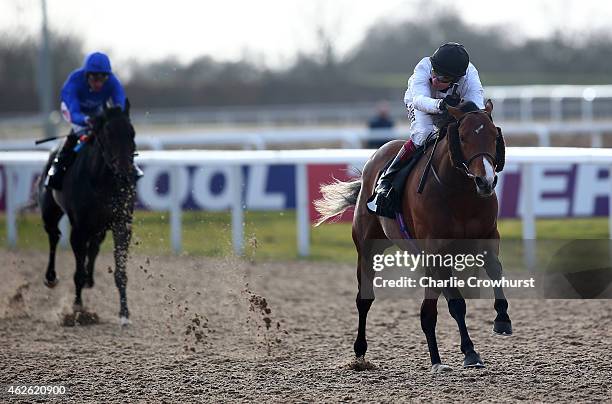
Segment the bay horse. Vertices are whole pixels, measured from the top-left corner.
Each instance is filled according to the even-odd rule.
[[[121,326],[129,324],[129,315],[126,291],[127,280],[126,267],[132,231],[132,219],[135,197],[135,180],[133,162],[135,150],[135,131],[131,123],[129,114],[130,104],[126,99],[125,111],[119,107],[105,108],[102,115],[96,118],[90,138],[78,152],[74,162],[65,174],[62,191],[53,190],[44,186],[46,174],[57,152],[53,151],[50,156],[38,185],[39,201],[45,231],[47,232],[50,250],[48,264],[44,280],[46,287],[53,288],[58,282],[55,267],[55,259],[56,247],[60,237],[58,222],[65,213],[68,217],[71,225],[70,242],[75,257],[76,267],[74,277],[75,289],[74,312],[83,311],[82,289],[94,287],[94,264],[102,243],[108,230],[112,230],[115,263],[114,276],[119,293],[120,309],[119,314]]]
[[[452,122],[445,127],[447,135],[441,139],[431,158],[432,164],[423,193],[417,193],[421,175],[427,163],[427,158],[421,158],[407,177],[402,197],[401,217],[396,220],[375,215],[367,211],[366,204],[375,187],[378,173],[402,146],[403,141],[391,141],[376,151],[367,162],[359,179],[345,182],[339,181],[321,187],[322,198],[314,203],[321,216],[317,225],[344,212],[349,206],[355,206],[352,228],[352,236],[358,255],[357,271],[358,289],[356,304],[359,314],[358,331],[354,346],[356,357],[362,361],[367,350],[366,331],[367,314],[374,300],[373,271],[369,258],[383,247],[373,247],[372,240],[398,240],[407,238],[401,227],[402,219],[413,240],[483,239],[492,241],[492,253],[486,256],[485,264],[487,275],[492,279],[500,279],[502,268],[499,259],[499,233],[497,229],[498,202],[494,189],[497,182],[497,173],[503,169],[505,158],[505,145],[501,130],[494,125],[491,116],[493,105],[488,99],[484,110],[479,110],[473,102],[463,103],[456,107],[447,107]],[[450,288],[437,289],[428,287],[420,309],[421,326],[426,336],[433,372],[450,371],[450,366],[442,364],[436,341],[437,299],[442,291],[447,300],[450,313],[457,322],[461,339],[461,350],[464,355],[464,367],[485,367],[469,336],[465,320],[466,304],[458,290]],[[501,288],[494,288],[496,317],[494,321],[494,333],[502,335],[512,335],[511,321],[507,313],[508,303]]]

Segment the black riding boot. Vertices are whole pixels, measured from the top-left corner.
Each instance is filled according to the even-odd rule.
[[[61,150],[57,154],[48,172],[45,186],[58,190],[62,189],[64,176],[67,170],[73,162],[76,156],[74,149],[78,141],[78,137],[72,134],[66,137],[66,139]]]
[[[372,213],[391,218],[395,218],[395,213],[397,209],[397,202],[400,195],[394,195],[395,190],[393,188],[392,183],[395,176],[405,165],[410,159],[416,148],[412,140],[408,140],[400,149],[392,162],[378,180],[373,196],[368,200],[367,205],[368,210]]]

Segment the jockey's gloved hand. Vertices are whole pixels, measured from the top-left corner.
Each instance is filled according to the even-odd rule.
[[[445,98],[441,99],[439,104],[439,108],[442,112],[446,111],[448,106],[455,107],[460,103],[461,99],[459,95],[460,94],[450,94],[445,97]]]
[[[95,127],[97,122],[96,122],[97,120],[95,116],[87,116],[85,120],[86,123],[89,130],[90,131],[92,131]]]
[[[450,94],[445,97],[444,100],[445,104],[449,106],[455,107],[460,103],[461,99],[460,95],[453,93],[455,94]]]

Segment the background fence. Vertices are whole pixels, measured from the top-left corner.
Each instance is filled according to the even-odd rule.
[[[137,126],[157,126],[161,125],[180,126],[207,125],[227,127],[246,126],[277,126],[362,125],[376,112],[376,102],[357,102],[355,103],[327,103],[210,107],[164,108],[145,110],[133,109],[133,120]],[[529,85],[525,86],[486,86],[486,96],[492,99],[494,103],[493,115],[496,121],[509,122],[552,121],[550,122],[609,120],[612,109],[612,85]],[[43,117],[39,114],[11,114],[6,116],[0,115],[0,131],[8,132],[12,129],[23,128],[42,127]],[[390,100],[389,106],[391,115],[400,121],[407,119],[403,103],[403,90],[398,88],[397,99]],[[53,121],[60,123],[60,116],[56,111],[53,115]]]
[[[309,165],[349,165],[362,167],[373,151],[360,149],[327,150],[249,151],[144,151],[136,160],[145,167],[145,174],[152,174],[155,168],[161,168],[169,173],[166,196],[163,200],[150,204],[149,209],[169,211],[172,247],[176,253],[181,251],[181,215],[188,195],[199,192],[202,184],[194,179],[189,188],[185,178],[188,174],[188,167],[195,167],[200,173],[209,168],[215,168],[225,173],[226,188],[225,195],[228,199],[231,213],[233,247],[236,254],[242,254],[244,246],[245,174],[242,168],[284,165],[295,166],[295,177],[294,181],[297,237],[298,252],[302,256],[308,256],[310,247],[311,203],[312,196],[309,192]],[[612,182],[609,175],[612,164],[612,149],[586,148],[562,148],[543,147],[539,148],[507,148],[507,173],[514,165],[520,172],[520,212],[523,238],[527,240],[536,238],[535,223],[536,212],[549,213],[551,201],[543,200],[539,197],[550,190],[545,182],[535,180],[543,171],[543,167],[556,167],[569,164],[584,167],[596,166],[597,170],[584,170],[580,184],[587,187],[597,183],[599,188],[594,191],[577,190],[573,195],[574,203],[580,205],[580,199],[590,197],[586,204],[595,204],[598,197],[602,196],[602,186],[607,200],[606,214],[612,212]],[[16,220],[18,210],[30,200],[33,181],[47,159],[47,152],[0,152],[0,165],[3,173],[0,194],[4,196],[4,207],[6,211],[8,241],[10,245],[15,245],[17,238]],[[138,192],[145,193],[146,183],[140,181]],[[503,187],[504,177],[502,172],[498,187],[500,192]],[[578,210],[575,214],[588,214],[587,210]],[[156,186],[155,178],[148,186]],[[217,205],[216,209],[222,209],[224,205]],[[612,220],[609,231],[612,236]],[[208,172],[209,179],[214,172]],[[195,198],[205,198],[201,194]],[[559,183],[555,179],[553,185]]]
[[[367,140],[380,140],[407,139],[409,135],[408,127],[400,127],[389,130],[385,129],[369,130],[362,127],[352,127],[350,128],[326,129],[311,128],[234,130],[205,132],[195,131],[184,133],[174,131],[137,133],[136,141],[138,149],[159,150],[185,148],[214,147],[228,147],[263,150],[271,148],[299,146],[304,147],[319,147],[323,144],[346,148],[360,148]],[[507,139],[536,137],[538,146],[550,146],[552,136],[586,138],[591,147],[603,147],[605,134],[612,134],[612,122],[600,122],[558,122],[498,123]],[[0,150],[8,151],[25,150],[48,150],[56,146],[57,142],[49,142],[35,146],[33,137],[29,139],[8,139],[0,141]]]

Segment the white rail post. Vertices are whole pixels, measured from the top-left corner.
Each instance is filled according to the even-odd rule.
[[[588,88],[583,91],[583,96],[581,104],[582,121],[589,123],[593,121],[593,101],[595,98],[596,93],[592,88]],[[603,142],[600,133],[596,132],[591,132],[591,147],[601,147]]]
[[[297,164],[296,171],[296,203],[297,225],[297,234],[298,252],[299,256],[304,257],[309,255],[310,239],[310,218],[309,211],[308,188],[308,181],[307,166],[305,163]]]
[[[591,88],[587,88],[583,91],[583,95],[581,103],[581,107],[582,121],[585,122],[592,122],[594,117],[593,108],[593,102],[596,96],[595,90]]]
[[[152,141],[152,150],[164,150],[165,147],[162,139],[156,139]]]
[[[556,96],[551,96],[550,101],[550,117],[553,122],[558,122],[562,121],[562,104],[563,98],[560,94]]]
[[[253,137],[253,141],[257,150],[265,150],[266,148],[266,142],[264,138],[259,134],[258,134]]]
[[[608,207],[608,215],[609,241],[608,245],[609,263],[612,267],[612,164],[608,168],[609,172],[608,176],[609,182]]]
[[[603,147],[603,140],[602,133],[598,131],[596,132],[591,132],[591,147],[594,148],[599,148]]]
[[[523,122],[527,122],[532,120],[533,106],[533,99],[530,91],[525,91],[524,94],[521,94],[520,105],[520,120]]]
[[[230,183],[232,204],[231,211],[232,235],[232,242],[235,254],[238,255],[243,255],[244,251],[244,207],[242,195],[242,185],[243,181],[242,176],[242,168],[238,163],[232,166],[231,172],[232,172]]]
[[[494,117],[496,121],[499,121],[503,122],[505,119],[505,97],[500,96],[495,100]]]
[[[550,145],[550,132],[549,128],[544,126],[538,125],[536,128],[536,134],[538,138],[538,146],[541,147],[549,147]]]
[[[524,253],[524,260],[527,267],[531,272],[535,269],[536,258],[535,253],[536,234],[534,202],[535,197],[534,166],[528,163],[523,163],[521,166],[521,196],[523,201],[522,224],[522,230]]]
[[[353,148],[357,149],[362,147],[362,142],[359,136],[354,132],[347,132],[342,135],[342,140],[341,138],[343,148]]]
[[[609,167],[609,176],[608,174],[609,182],[609,194],[608,199],[609,219],[609,237],[612,241],[612,165],[610,166]]]
[[[169,189],[172,196],[171,198],[170,215],[171,238],[172,248],[174,253],[180,253],[182,248],[182,210],[180,194],[180,167],[174,164],[171,168]]]
[[[17,235],[16,214],[16,203],[14,194],[17,189],[17,184],[16,184],[14,168],[8,165],[5,165],[5,175],[6,179],[5,190],[6,225],[7,233],[7,241],[9,247],[16,247],[18,234]]]

